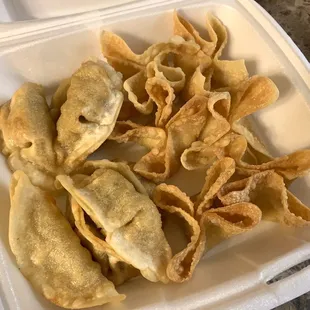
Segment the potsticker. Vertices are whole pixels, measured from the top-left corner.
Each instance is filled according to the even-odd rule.
[[[50,178],[54,178],[57,170],[56,157],[53,146],[53,141],[56,135],[55,127],[49,112],[49,109],[45,98],[43,86],[32,83],[25,83],[15,92],[10,102],[5,103],[0,110],[0,136],[2,136],[2,151],[5,156],[8,156],[9,165],[12,171],[21,170],[26,172],[34,184],[48,190],[53,190],[54,188]]]
[[[71,78],[71,82],[67,92],[67,100],[61,105],[61,114],[57,122],[57,137],[55,145],[59,164],[62,165],[66,173],[69,173],[85,161],[88,155],[92,153],[105,141],[112,131],[122,105],[123,100],[121,75],[106,63],[98,61],[87,61],[75,72]]]
[[[17,171],[13,175],[10,188],[11,205],[9,227],[9,243],[20,270],[38,292],[42,294],[47,299],[57,305],[66,308],[77,309],[101,305],[113,301],[123,300],[125,296],[117,293],[113,284],[102,275],[99,264],[92,261],[90,253],[85,248],[81,246],[80,241],[73,231],[68,222],[63,216],[50,195],[33,185],[25,174],[21,171]]]
[[[261,172],[255,174],[249,178],[225,184],[218,193],[219,198],[224,205],[228,205],[241,202],[250,202],[256,205],[261,209],[264,219],[279,222],[291,226],[305,226],[310,224],[310,210],[290,192],[286,188],[283,178],[272,170]]]
[[[171,257],[171,250],[162,230],[161,217],[156,207],[150,199],[142,185],[132,172],[128,166],[122,163],[115,163],[105,160],[100,161],[86,162],[77,175],[71,177],[63,175],[58,176],[57,179],[61,184],[72,196],[75,200],[85,212],[102,231],[105,236],[105,240],[122,259],[124,261],[138,269],[144,277],[153,282],[160,281],[166,283],[168,280],[166,273],[167,265]]]

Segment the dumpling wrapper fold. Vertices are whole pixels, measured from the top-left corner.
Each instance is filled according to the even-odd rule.
[[[87,162],[76,177],[71,177],[63,175],[57,177],[57,179],[96,224],[98,228],[101,228],[106,236],[106,241],[123,260],[141,271],[142,275],[149,280],[154,282],[158,281],[167,282],[166,268],[171,256],[171,249],[165,238],[162,228],[161,217],[156,207],[150,199],[142,185],[132,172],[128,166],[122,163],[115,163],[104,160],[100,161]]]
[[[52,97],[51,101],[50,110],[51,115],[54,122],[57,122],[61,112],[61,107],[67,100],[67,92],[70,86],[71,82],[71,78],[67,78],[67,79],[62,80],[59,85]]]
[[[67,92],[67,100],[61,105],[61,113],[57,123],[57,137],[55,145],[59,164],[63,165],[65,172],[69,173],[86,160],[87,156],[94,152],[107,138],[112,131],[116,121],[123,102],[122,85],[122,80],[121,75],[105,62],[86,61],[72,76],[70,85]]]
[[[16,258],[17,264],[20,270],[38,292],[42,293],[45,298],[59,306],[66,308],[75,309],[90,307],[124,299],[124,295],[118,294],[113,284],[102,275],[99,264],[92,261],[90,253],[80,245],[80,241],[70,226],[69,222],[65,219],[56,205],[54,199],[45,192],[34,186],[22,171],[18,171],[13,174],[10,189],[11,204],[9,228],[9,240],[10,246]]]
[[[103,275],[106,277],[116,285],[119,285],[130,279],[139,275],[139,271],[132,266],[122,260],[122,259],[113,249],[108,243],[103,240],[103,235],[97,231],[94,223],[87,223],[85,217],[83,209],[79,206],[75,200],[71,198],[70,202],[67,206],[71,211],[75,227],[77,234],[81,240],[83,246],[85,246],[91,253],[95,261],[100,264]]]

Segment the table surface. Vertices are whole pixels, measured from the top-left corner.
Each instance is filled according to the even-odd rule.
[[[310,0],[256,0],[260,5],[266,9],[282,27],[293,40],[309,61],[310,61]],[[310,310],[310,292],[274,309],[276,310]],[[285,272],[281,273],[278,277],[274,279],[275,281],[288,276],[310,265],[310,259],[309,261],[304,262]]]
[[[255,0],[265,9],[282,27],[286,32],[293,40],[309,61],[310,61],[310,0]]]

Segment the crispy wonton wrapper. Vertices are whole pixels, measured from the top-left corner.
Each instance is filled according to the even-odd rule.
[[[155,116],[155,127],[164,127],[167,123],[171,115],[172,111],[172,107],[175,97],[173,89],[168,82],[168,81],[157,77],[153,77],[148,79],[145,86],[146,90],[150,97],[155,103],[157,106],[157,110]]]
[[[300,150],[291,154],[276,158],[270,160],[270,161],[262,163],[263,164],[253,165],[249,164],[243,161],[238,162],[238,173],[245,176],[249,176],[257,173],[261,171],[273,170],[288,180],[293,180],[298,177],[301,177],[307,174],[310,170],[310,150]]]
[[[282,177],[270,169],[269,171],[260,172],[246,179],[230,183],[228,183],[222,187],[218,194],[219,198],[224,205],[228,205],[232,203],[245,202],[250,202],[256,204],[262,211],[263,217],[264,219],[278,222],[291,226],[302,226],[309,225],[310,221],[310,210],[290,192],[286,189],[284,181]]]
[[[185,149],[189,147],[191,143],[197,139],[206,121],[207,101],[207,97],[195,96],[182,107],[176,115],[170,119],[166,126],[166,132],[162,129],[154,127],[147,127],[138,125],[131,122],[117,122],[116,126],[109,138],[118,142],[124,142],[133,141],[150,149],[151,151],[142,157],[134,166],[134,171],[146,178],[155,182],[160,182],[165,180],[178,170],[180,166],[180,156]]]
[[[76,177],[71,177],[63,175],[56,177],[61,184],[72,196],[98,227],[101,228],[106,236],[106,241],[122,259],[141,271],[142,275],[149,280],[154,282],[158,281],[167,282],[166,268],[171,256],[171,250],[165,238],[162,228],[161,218],[156,207],[150,199],[142,185],[132,172],[128,166],[122,163],[114,163],[106,160],[99,161],[87,162]]]
[[[197,141],[192,144],[190,148],[186,149],[183,153],[181,157],[181,161],[184,168],[188,170],[193,170],[207,167],[211,164],[217,159],[220,159],[224,157],[229,157],[233,158],[238,163],[244,156],[247,150],[247,143],[246,138],[242,136],[233,132],[229,132],[220,139],[214,143],[210,145],[200,141]]]
[[[174,91],[175,94],[181,91],[185,85],[186,77],[185,73],[183,71],[180,67],[173,67],[169,66],[169,53],[159,53],[154,59],[154,60],[149,63],[146,68],[147,76],[149,78],[155,77],[166,81],[171,87]],[[165,61],[166,65],[163,64]]]
[[[174,282],[183,282],[191,278],[193,272],[202,254],[197,252],[197,248],[200,236],[200,228],[198,222],[193,217],[193,204],[187,196],[176,187],[172,185],[168,185],[163,183],[156,187],[153,193],[153,199],[157,207],[170,214],[176,215],[183,219],[188,229],[188,243],[185,248],[173,256],[168,265],[167,270],[167,274],[170,280]]]
[[[224,156],[228,156],[234,158],[238,164],[247,166],[246,162],[249,160],[249,156],[245,159],[245,155],[251,155],[252,159],[255,158],[259,161],[264,162],[272,160],[272,157],[263,145],[245,125],[245,117],[273,103],[278,98],[278,90],[273,82],[266,77],[254,76],[241,84],[240,86],[230,89],[231,96],[231,107],[229,111],[229,122],[233,130],[243,136],[240,136],[234,133],[230,133],[219,140],[212,144],[199,142],[194,142],[192,146],[183,153],[181,159],[182,163],[185,168],[190,170],[204,167],[210,164],[216,157],[220,158]],[[249,161],[253,163],[254,160]]]
[[[259,152],[268,156],[271,157],[267,150],[246,126],[241,122],[245,117],[274,103],[278,99],[279,91],[273,81],[266,77],[258,76],[253,76],[236,87],[231,88],[230,92],[232,97],[231,110],[229,120],[234,131],[244,136],[252,147]]]
[[[67,93],[67,100],[61,107],[61,114],[57,122],[57,131],[58,133],[55,147],[58,157],[59,163],[63,165],[65,172],[69,173],[85,161],[88,155],[92,153],[105,141],[112,131],[118,116],[123,101],[122,86],[122,80],[120,74],[106,63],[100,62],[87,61],[75,72],[71,78],[71,83]]]
[[[200,220],[201,217],[204,212],[212,207],[213,202],[216,197],[218,192],[225,183],[231,178],[235,171],[235,161],[231,158],[225,157],[217,161],[208,169],[206,175],[205,182],[202,189],[196,199],[195,204],[195,217]]]
[[[53,148],[53,141],[56,135],[55,127],[49,112],[49,109],[45,99],[44,90],[42,86],[32,83],[25,83],[15,92],[10,102],[5,103],[0,110],[0,134],[2,141],[2,153],[7,156],[11,171],[22,170],[27,173],[33,183],[34,184],[46,190],[54,190],[53,180],[57,172],[56,159],[56,155]]]
[[[201,37],[197,30],[187,21],[175,12],[174,15],[174,33],[181,36],[186,40],[194,41],[199,45],[204,53],[214,59],[212,66],[214,70],[212,80],[213,88],[237,85],[248,77],[248,73],[243,60],[219,60],[223,50],[227,43],[227,32],[225,27],[220,20],[217,19],[214,15],[210,14],[207,15],[206,26],[211,41],[207,41]]]
[[[183,37],[187,41],[193,41],[197,43],[205,54],[209,56],[214,56],[217,44],[218,39],[217,35],[212,26],[212,23],[218,21],[213,15],[209,14],[207,21],[207,28],[211,41],[207,41],[203,39],[195,28],[186,20],[179,15],[175,11],[173,16],[174,22],[174,34]]]
[[[168,265],[167,272],[169,279],[175,282],[183,282],[190,279],[197,265],[205,251],[210,249],[223,240],[227,239],[235,235],[243,233],[252,229],[261,221],[261,212],[258,207],[250,203],[239,203],[225,207],[221,207],[216,209],[210,209],[202,213],[200,221],[195,220],[187,211],[192,212],[192,204],[187,196],[176,187],[171,185],[161,184],[155,188],[153,195],[154,201],[159,208],[168,213],[177,215],[182,218],[187,225],[188,229],[187,233],[189,240],[187,246],[178,253],[174,255]]]
[[[163,148],[153,150],[139,160],[134,167],[134,171],[146,178],[156,182],[160,182],[165,180],[174,174],[180,168],[180,157],[184,150],[188,148],[199,136],[206,122],[207,114],[207,105],[208,101],[206,97],[199,96],[195,96],[182,107],[169,121],[166,126],[167,138]]]
[[[127,92],[129,101],[133,103],[134,107],[141,113],[146,115],[152,113],[153,109],[153,101],[150,97],[146,90],[146,86],[145,86],[147,79],[146,71],[145,70],[141,70],[141,71],[132,76],[126,80],[124,82],[124,88]]]
[[[230,125],[227,120],[228,115],[230,110],[230,94],[227,92],[215,93],[217,92],[209,94],[211,95],[208,98],[208,109],[209,113],[207,118],[206,123],[199,137],[200,140],[209,145],[210,145],[219,139],[227,133],[230,129]]]
[[[72,201],[68,207],[72,210],[72,214],[76,228],[77,233],[81,240],[83,245],[89,250],[96,261],[100,264],[102,271],[103,275],[105,276],[116,285],[119,285],[130,279],[139,275],[139,271],[129,264],[123,261],[121,257],[117,254],[109,244],[102,239],[103,236],[97,231],[95,225],[93,226],[86,222],[84,212],[83,210],[74,199],[69,199]]]
[[[204,62],[198,66],[193,74],[188,80],[184,89],[182,93],[182,96],[185,101],[190,100],[193,96],[198,95],[209,96],[209,93],[211,89],[211,81],[213,73],[213,68],[209,62]]]
[[[125,295],[119,295],[115,289],[113,284],[102,275],[99,264],[92,261],[90,253],[83,247],[67,221],[56,206],[54,199],[45,192],[32,185],[28,177],[21,171],[16,171],[13,176],[10,188],[11,206],[9,228],[9,238],[10,246],[16,258],[17,264],[20,270],[38,292],[42,293],[45,298],[59,306],[72,309],[77,309],[101,305],[108,302],[124,299]]]
[[[201,232],[200,247],[208,250],[224,240],[251,230],[260,223],[262,214],[261,210],[255,205],[251,203],[246,202],[242,203],[230,204],[229,206],[211,209],[203,213],[200,222]]]
[[[154,60],[157,55],[161,53],[165,54],[172,53],[188,55],[194,56],[200,49],[199,45],[192,42],[187,42],[182,38],[178,36],[172,37],[169,42],[165,42],[153,44],[141,54],[135,54],[129,47],[124,40],[115,34],[110,32],[103,32],[101,36],[101,46],[104,57],[106,57],[108,61],[115,69],[123,74],[125,80],[145,68],[147,64]]]

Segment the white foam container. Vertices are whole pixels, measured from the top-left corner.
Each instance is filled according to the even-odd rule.
[[[303,148],[310,148],[310,112],[308,104],[310,100],[310,89],[309,64],[293,42],[268,14],[252,0],[174,1],[147,1],[144,8],[135,4],[128,4],[123,9],[117,8],[99,11],[70,22],[40,28],[39,23],[30,33],[19,32],[11,37],[4,36],[0,46],[0,102],[5,102],[22,83],[26,81],[41,83],[51,92],[60,80],[70,75],[79,67],[80,63],[92,56],[101,57],[99,38],[102,29],[111,30],[123,36],[135,52],[141,52],[152,43],[168,39],[172,33],[172,11],[175,7],[203,33],[206,12],[210,11],[220,18],[228,28],[229,42],[222,59],[245,59],[250,74],[259,74],[268,76],[274,80],[280,91],[280,98],[274,105],[254,115],[257,133],[274,155],[285,154]],[[120,287],[119,291],[126,294],[127,298],[123,303],[94,308],[107,310],[152,309],[185,309],[271,309],[310,290],[310,266],[275,283],[267,284],[268,280],[293,266],[310,258],[310,228],[292,229],[268,222],[261,224],[250,233],[232,238],[210,251],[199,264],[192,279],[188,283],[163,285],[151,283],[141,278],[131,281]],[[8,244],[8,229],[9,201],[8,188],[10,173],[6,166],[4,158],[0,156],[0,292],[2,307],[6,310],[26,310],[59,309],[34,292],[17,268]],[[178,185],[190,194],[196,193],[198,184],[203,181],[203,174],[181,171],[178,176]],[[310,177],[305,177],[294,182],[291,189],[301,200],[310,206]]]

